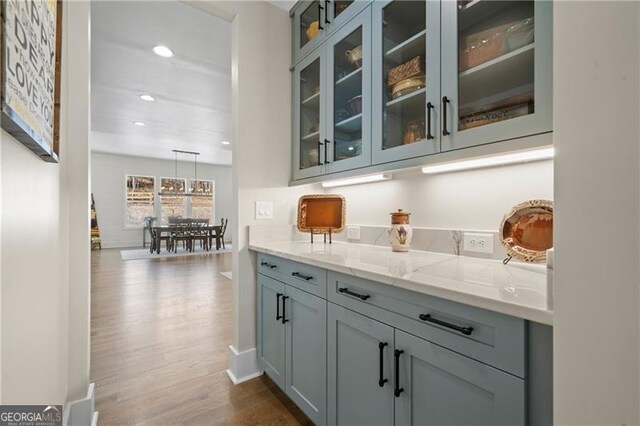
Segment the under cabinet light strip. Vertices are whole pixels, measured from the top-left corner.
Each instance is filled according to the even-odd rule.
[[[545,148],[506,154],[485,157],[427,166],[422,168],[422,172],[426,174],[432,174],[474,169],[495,166],[550,159],[554,157],[554,147]]]
[[[325,188],[329,188],[343,186],[375,182],[388,180],[392,179],[392,175],[389,173],[382,173],[380,174],[350,178],[337,180],[322,182],[322,186]]]

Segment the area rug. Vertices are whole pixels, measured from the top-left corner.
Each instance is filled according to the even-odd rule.
[[[181,248],[178,249],[177,253],[168,252],[163,248],[159,254],[155,253],[150,253],[149,249],[133,249],[121,250],[121,256],[123,260],[130,260],[153,259],[168,257],[191,256],[213,255],[225,253],[229,253],[233,250],[231,244],[226,244],[226,248],[218,250],[213,249],[208,251],[198,248],[192,252],[187,251]]]
[[[232,272],[230,271],[226,272],[220,272],[220,274],[227,278],[227,279],[232,280]]]

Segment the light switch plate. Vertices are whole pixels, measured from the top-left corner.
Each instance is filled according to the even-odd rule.
[[[361,230],[359,226],[347,226],[347,239],[352,240],[360,240],[361,236]]]
[[[266,220],[273,219],[273,202],[265,201],[256,201],[255,212],[255,220]]]
[[[494,237],[492,234],[478,233],[469,233],[465,232],[464,235],[464,247],[463,245],[465,251],[482,253],[493,254],[493,245]]]

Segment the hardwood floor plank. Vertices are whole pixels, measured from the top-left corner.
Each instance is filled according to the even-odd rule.
[[[200,425],[289,425],[312,424],[307,418],[266,375],[234,387],[227,374],[227,348],[232,341],[233,319],[233,291],[231,281],[218,273],[231,270],[231,254],[226,254],[122,261],[118,249],[107,249],[92,252],[91,379],[96,385],[96,409],[100,412],[99,421],[101,425],[172,425],[177,424]]]

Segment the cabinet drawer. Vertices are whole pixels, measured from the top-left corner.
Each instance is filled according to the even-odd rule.
[[[327,271],[324,269],[292,261],[277,257],[258,253],[258,273],[265,275],[310,293],[326,299],[326,289]]]
[[[460,353],[520,377],[524,378],[526,373],[525,362],[526,337],[524,320],[458,303],[393,287],[388,285],[330,271],[328,275],[328,299],[333,302]]]

